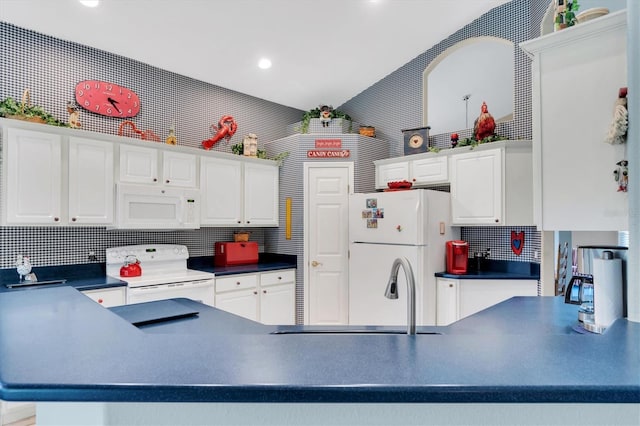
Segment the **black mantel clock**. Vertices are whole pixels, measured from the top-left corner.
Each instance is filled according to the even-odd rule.
[[[402,130],[404,137],[404,155],[408,155],[427,152],[429,147],[429,134],[430,126],[425,127]]]

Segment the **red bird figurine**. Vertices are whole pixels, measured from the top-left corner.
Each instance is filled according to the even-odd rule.
[[[474,132],[475,138],[479,141],[485,138],[494,134],[495,128],[495,120],[488,111],[488,106],[487,108],[486,102],[483,102],[481,108],[481,113],[479,117],[475,120],[474,125]]]

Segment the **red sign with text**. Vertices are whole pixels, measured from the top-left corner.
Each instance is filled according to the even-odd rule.
[[[316,139],[315,142],[315,148],[334,148],[334,149],[343,147],[342,146],[341,139]]]
[[[307,158],[350,158],[350,150],[307,150]]]

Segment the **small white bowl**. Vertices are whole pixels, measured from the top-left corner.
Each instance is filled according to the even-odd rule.
[[[609,9],[603,7],[599,8],[591,8],[584,11],[575,16],[578,23],[583,23],[588,21],[605,15],[609,13]]]

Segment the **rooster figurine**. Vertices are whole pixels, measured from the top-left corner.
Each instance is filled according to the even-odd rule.
[[[476,140],[480,141],[485,138],[494,134],[495,128],[495,121],[491,114],[488,112],[488,108],[484,100],[481,107],[481,113],[474,123],[474,133]]]

